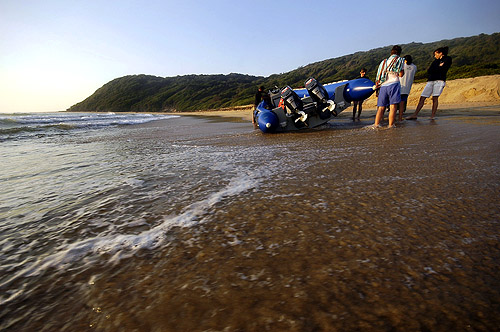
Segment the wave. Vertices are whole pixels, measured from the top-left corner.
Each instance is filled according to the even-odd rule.
[[[19,115],[13,114],[6,114],[0,115],[0,139],[19,138],[20,134],[41,133],[53,131],[64,131],[76,129],[95,129],[113,126],[142,124],[153,121],[179,117],[175,115],[131,114],[117,114],[111,113],[55,113],[33,114],[23,114]]]
[[[62,124],[56,124],[44,126],[40,126],[32,127],[26,126],[16,127],[10,128],[0,129],[0,136],[3,135],[11,135],[21,133],[25,133],[42,132],[48,129],[69,130],[71,130],[79,127],[68,124],[65,124],[61,123]]]
[[[137,114],[126,114],[104,113],[86,114],[88,113],[72,113],[64,114],[51,113],[47,114],[25,115],[0,115],[0,124],[9,125],[17,124],[32,125],[39,125],[59,123],[75,123],[81,126],[103,125],[124,124],[131,124],[142,123],[156,120],[172,118],[179,116],[169,115]]]
[[[17,127],[4,129],[0,129],[0,135],[11,135],[24,132],[35,132],[40,130],[37,128],[22,126],[24,127]]]
[[[117,234],[85,239],[68,244],[61,245],[54,253],[31,263],[2,283],[0,287],[4,287],[19,278],[36,276],[50,268],[64,269],[88,256],[109,257],[108,263],[114,264],[125,258],[132,257],[138,250],[154,250],[166,244],[169,240],[168,231],[175,227],[190,227],[207,221],[210,209],[224,200],[259,186],[267,170],[260,170],[254,170],[236,176],[221,190],[211,193],[204,199],[186,206],[180,214],[175,216],[165,216],[160,224],[150,229],[137,234]],[[0,298],[0,304],[4,305],[14,299],[18,295],[17,293],[8,297]]]

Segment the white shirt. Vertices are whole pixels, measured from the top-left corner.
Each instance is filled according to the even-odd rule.
[[[413,83],[415,74],[417,70],[417,68],[415,64],[407,65],[405,62],[404,67],[404,75],[400,78],[401,90],[401,94],[410,94],[411,87]]]

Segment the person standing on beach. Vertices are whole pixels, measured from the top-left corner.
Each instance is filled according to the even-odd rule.
[[[448,55],[449,47],[440,47],[433,52],[435,60],[434,60],[427,71],[428,81],[421,95],[419,102],[415,111],[410,117],[406,118],[408,120],[416,120],[418,114],[424,105],[426,99],[432,95],[432,109],[431,120],[433,120],[437,111],[438,105],[438,99],[442,92],[446,84],[445,84],[447,72],[452,64],[452,59]]]
[[[394,126],[396,107],[401,101],[401,87],[399,77],[403,76],[404,72],[403,65],[404,67],[404,58],[399,57],[402,50],[399,45],[396,45],[392,48],[390,57],[381,61],[378,68],[376,79],[376,84],[377,88],[380,87],[377,103],[377,111],[375,119],[374,127],[379,127],[385,111],[386,105],[390,105],[389,112],[389,123],[388,128],[392,128]]]
[[[398,120],[401,122],[403,119],[403,114],[406,110],[408,97],[409,96],[414,79],[415,74],[417,71],[417,66],[413,63],[411,55],[405,55],[404,57],[405,61],[403,69],[404,69],[404,75],[400,78],[401,88],[401,101],[399,107],[399,116]]]
[[[259,105],[263,98],[263,96],[265,93],[265,88],[264,86],[260,86],[258,90],[255,95],[255,99],[254,104],[255,108]]]
[[[262,101],[265,94],[265,87],[261,85],[255,95],[254,105],[254,109],[258,108],[257,107],[261,102]],[[254,114],[252,114],[252,123],[255,129],[256,127],[257,129],[257,122],[256,122]]]
[[[360,115],[362,111],[362,106],[363,100],[359,101],[353,101],[353,115],[352,120],[354,121],[355,119],[356,111],[358,112],[357,117],[358,121],[360,119]],[[360,72],[360,76],[355,79],[365,78],[369,78],[366,75],[367,70],[365,69],[367,68],[361,68]]]

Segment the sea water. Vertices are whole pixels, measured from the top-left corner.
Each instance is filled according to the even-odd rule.
[[[135,114],[128,113],[122,114],[117,114],[112,112],[104,113],[80,113],[61,112],[57,113],[30,113],[22,114],[18,113],[8,114],[0,114],[0,141],[11,140],[17,140],[22,138],[37,137],[69,133],[70,131],[95,129],[125,125],[145,123],[156,120],[176,117],[171,115]]]
[[[425,120],[406,123],[393,130],[370,130],[371,118],[356,124],[344,118],[318,130],[265,136],[247,123],[236,120],[216,121],[205,118],[155,114],[69,113],[6,115],[0,116],[0,329],[8,331],[220,331],[243,331],[373,330],[490,330],[498,326],[499,272],[500,169],[499,116],[490,112],[488,116],[448,116],[433,122]]]
[[[259,171],[235,166],[229,159],[244,153],[240,151],[217,150],[191,142],[196,132],[185,142],[182,136],[161,140],[162,131],[174,133],[180,130],[192,131],[197,124],[194,120],[187,126],[178,123],[178,116],[167,115],[96,113],[52,113],[48,114],[20,114],[0,116],[1,161],[0,192],[1,304],[3,309],[2,316],[10,316],[20,302],[33,296],[33,289],[39,287],[38,279],[52,271],[46,282],[54,284],[65,281],[58,275],[67,271],[91,269],[100,264],[118,264],[122,259],[132,257],[139,251],[161,249],[169,244],[168,231],[173,227],[188,227],[203,221],[214,206],[229,197],[237,195],[258,185],[259,177],[253,175]],[[161,122],[161,127],[147,127],[153,122]]]

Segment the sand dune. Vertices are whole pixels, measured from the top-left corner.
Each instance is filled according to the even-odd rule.
[[[455,106],[459,104],[464,104],[463,107],[468,107],[475,103],[479,106],[500,104],[500,75],[494,75],[447,81],[447,85],[439,99],[440,107]],[[415,83],[410,93],[408,103],[409,109],[416,106],[426,83]],[[373,94],[365,103],[364,105],[367,109],[376,107],[376,98]],[[430,103],[431,99],[427,99],[426,103]]]

